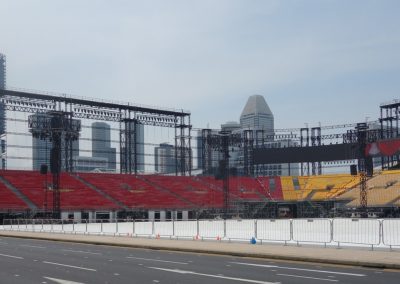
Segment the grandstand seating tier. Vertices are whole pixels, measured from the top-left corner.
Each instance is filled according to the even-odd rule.
[[[60,182],[61,202],[62,210],[117,210],[122,209],[119,204],[123,204],[126,208],[151,210],[174,209],[223,208],[223,181],[213,177],[199,176],[194,177],[184,176],[136,175],[93,173],[81,173],[77,174],[84,182],[72,174],[62,173]],[[231,201],[253,202],[282,201],[286,202],[334,200],[347,203],[347,206],[359,206],[360,198],[360,191],[359,186],[360,176],[342,175],[331,175],[299,177],[231,177],[229,181],[229,197]],[[1,176],[30,200],[40,209],[44,209],[47,200],[47,208],[52,208],[52,190],[45,185],[51,183],[51,179],[35,171],[19,171],[8,170],[0,172]],[[371,178],[367,182],[369,206],[398,206],[400,202],[400,171],[386,171]],[[0,183],[0,210],[13,209],[24,210],[28,209],[27,204],[2,183]]]

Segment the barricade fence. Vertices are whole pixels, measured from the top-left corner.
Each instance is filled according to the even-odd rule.
[[[173,238],[211,240],[256,240],[260,243],[265,242],[292,242],[298,244],[304,243],[323,244],[334,244],[339,246],[343,244],[352,244],[375,247],[379,245],[389,247],[400,246],[400,219],[346,219],[338,218],[336,219],[254,219],[232,220],[168,220],[164,221],[144,220],[115,220],[111,221],[99,220],[93,222],[88,220],[23,219],[5,219],[0,229],[6,231],[25,231],[59,233],[107,235],[119,236],[160,238]]]

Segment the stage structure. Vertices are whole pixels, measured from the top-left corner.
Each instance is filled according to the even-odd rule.
[[[81,127],[80,119],[99,120],[119,123],[120,143],[120,159],[121,163],[120,172],[128,174],[136,174],[138,170],[136,125],[140,124],[152,126],[174,128],[175,130],[176,175],[191,175],[191,163],[184,162],[191,158],[191,136],[190,111],[162,109],[119,103],[102,101],[93,99],[71,97],[63,94],[59,95],[18,90],[0,89],[0,98],[5,110],[15,112],[32,113],[28,121],[29,127],[33,137],[52,141],[51,160],[51,171],[53,175],[53,184],[54,210],[55,214],[59,213],[60,203],[59,190],[59,177],[61,170],[68,172],[73,172],[72,153],[72,142],[78,139]],[[65,166],[61,167],[63,161]],[[9,120],[6,116],[5,121]]]
[[[51,111],[59,111],[70,112],[73,119],[87,119],[114,122],[118,122],[120,126],[121,167],[120,172],[130,174],[137,173],[137,156],[136,147],[137,143],[136,128],[137,124],[171,128],[175,128],[176,175],[191,175],[191,170],[192,163],[186,162],[191,154],[191,131],[190,112],[182,110],[159,109],[155,108],[128,104],[109,102],[99,100],[83,98],[77,98],[65,95],[42,94],[42,93],[13,90],[0,90],[0,97],[5,106],[5,110],[41,114],[45,114]]]
[[[72,119],[73,115],[71,112],[55,111],[50,111],[42,115],[30,115],[28,119],[28,124],[33,137],[51,141],[52,145],[50,157],[50,166],[52,177],[53,205],[53,218],[56,219],[60,218],[60,176],[62,168],[61,164],[62,160],[62,146],[64,146],[65,162],[65,170],[72,172],[72,142],[78,140],[81,129],[81,121],[76,119]]]

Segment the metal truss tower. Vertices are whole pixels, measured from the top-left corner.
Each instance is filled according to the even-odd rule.
[[[254,140],[253,135],[254,131],[252,130],[244,130],[243,133],[243,153],[244,157],[243,161],[244,167],[244,175],[249,176],[254,176],[254,169],[253,152]]]
[[[225,218],[229,215],[230,211],[230,199],[229,180],[230,176],[229,159],[229,147],[242,147],[244,143],[245,139],[242,138],[241,134],[234,134],[227,132],[221,132],[218,134],[211,134],[211,130],[207,129],[204,129],[203,134],[204,139],[202,144],[204,156],[211,157],[211,152],[214,150],[219,151],[222,155],[222,159],[219,163],[219,174],[223,181],[223,190],[224,208],[224,212]],[[203,169],[207,169],[207,166],[203,165]]]
[[[202,144],[201,142],[202,150],[201,148],[202,154],[202,170],[203,174],[210,175],[212,172],[212,145],[210,145],[207,141],[211,140],[211,136],[212,132],[211,129],[203,129],[201,130],[202,138],[201,137]]]
[[[312,128],[311,129],[311,146],[321,146],[321,127],[314,127]],[[322,167],[321,162],[313,162],[312,165],[312,175],[321,175],[322,173]]]
[[[367,184],[366,186],[367,178],[366,156],[365,152],[367,140],[367,131],[368,127],[366,123],[359,123],[356,128],[357,134],[357,138],[358,146],[360,153],[360,157],[363,157],[358,160],[358,165],[360,176],[360,206],[362,210],[366,211],[367,209],[368,202],[367,195]]]
[[[309,128],[301,128],[300,131],[300,147],[307,147],[311,146],[309,144]],[[302,176],[307,175],[307,176],[310,175],[310,171],[309,164],[308,162],[304,163],[301,163],[301,174]]]
[[[389,103],[381,104],[380,109],[380,135],[381,139],[389,139],[398,138],[400,135],[399,123],[400,115],[400,100],[395,100]],[[381,160],[382,164],[382,169],[388,169],[394,166],[400,162],[400,158],[398,154],[394,156],[386,157],[382,156]]]
[[[62,140],[65,140],[65,153],[66,167],[67,171],[72,169],[72,163],[67,161],[72,161],[72,142],[78,140],[81,128],[81,124],[80,120],[72,119],[73,114],[71,112],[55,111],[51,111],[44,115],[40,116],[34,115],[29,116],[28,125],[33,137],[45,140],[50,140],[52,143],[52,147],[50,157],[50,167],[52,175],[53,205],[53,218],[57,219],[60,218],[61,207],[60,194],[60,177],[62,166],[61,167],[62,161]]]

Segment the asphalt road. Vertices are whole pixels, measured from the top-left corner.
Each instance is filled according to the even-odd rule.
[[[278,261],[259,260],[255,259],[212,255],[125,248],[79,244],[1,237],[0,242],[0,283],[13,283],[17,284],[36,283],[48,284],[107,283],[203,283],[211,284],[222,283],[257,283],[261,284],[276,283],[294,283],[298,284],[321,283],[386,283],[400,283],[400,272],[352,267],[345,267]]]

